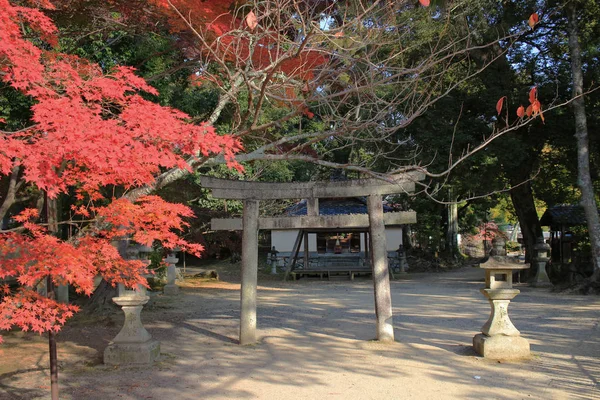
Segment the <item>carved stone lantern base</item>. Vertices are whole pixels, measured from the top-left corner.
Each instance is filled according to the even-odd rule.
[[[520,336],[503,336],[505,335],[489,336],[482,333],[474,336],[473,341],[473,345],[476,352],[480,355],[486,358],[497,359],[516,359],[525,358],[530,356],[530,345],[527,340]]]
[[[113,298],[113,301],[120,306],[125,314],[125,320],[122,329],[104,351],[104,363],[110,365],[143,364],[148,364],[157,360],[160,355],[160,342],[153,339],[141,323],[140,314],[144,304],[150,299],[146,296],[125,296]]]
[[[108,365],[119,365],[142,364],[151,364],[159,358],[160,354],[160,342],[152,339],[142,343],[117,343],[111,342],[104,352],[104,363]]]
[[[168,284],[163,287],[163,294],[166,295],[175,295],[179,293],[180,291],[180,287],[174,284]]]

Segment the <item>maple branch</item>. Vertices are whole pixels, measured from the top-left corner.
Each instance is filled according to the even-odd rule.
[[[0,207],[0,221],[2,221],[6,215],[10,208],[15,202],[16,198],[16,194],[20,186],[17,181],[20,171],[20,166],[16,165],[12,168],[11,172],[8,190]]]
[[[36,128],[40,125],[39,124],[35,124],[15,131],[8,131],[0,130],[0,134],[8,135],[12,135],[25,132]]]
[[[437,178],[445,176],[449,174],[459,165],[476,153],[487,147],[493,141],[506,134],[517,130],[529,124],[537,118],[529,118],[527,119],[519,119],[510,127],[500,130],[494,132],[479,144],[462,155],[455,161],[451,163],[447,169],[438,173],[435,173],[423,171],[428,176],[432,178]],[[571,103],[578,98],[582,97],[600,89],[600,85],[580,95],[575,96],[561,103],[553,105],[544,110],[546,112],[563,107]]]

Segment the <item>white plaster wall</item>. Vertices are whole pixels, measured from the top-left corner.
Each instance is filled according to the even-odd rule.
[[[316,252],[317,250],[317,235],[316,233],[314,234],[309,234],[308,236],[309,252]]]
[[[275,246],[277,251],[282,252],[291,252],[295,243],[298,234],[298,230],[271,230],[271,246]],[[309,251],[313,252],[317,252],[317,247],[316,234],[309,234],[308,237]],[[303,252],[304,250],[304,245],[303,240],[301,244],[300,251]]]
[[[396,251],[401,243],[402,244],[402,227],[387,227],[385,231],[386,235],[386,246],[388,251]]]

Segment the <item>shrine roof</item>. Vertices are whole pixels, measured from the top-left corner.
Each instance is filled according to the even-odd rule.
[[[344,198],[322,199],[319,200],[319,215],[336,215],[359,214],[368,214],[366,198],[355,198]],[[287,208],[284,212],[284,216],[298,216],[307,215],[307,204],[306,200],[303,200]],[[394,212],[393,208],[385,204],[383,206],[384,212]]]
[[[548,208],[541,217],[540,222],[542,226],[560,227],[560,225],[568,226],[585,225],[586,221],[585,213],[583,207],[579,205],[568,205],[564,204],[562,205],[558,205]]]

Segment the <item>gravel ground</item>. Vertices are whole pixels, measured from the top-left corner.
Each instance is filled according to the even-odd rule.
[[[232,282],[190,283],[175,299],[156,295],[142,314],[147,328],[162,345],[162,359],[151,367],[107,367],[100,363],[102,350],[120,328],[121,317],[92,324],[81,321],[65,328],[59,337],[61,399],[459,399],[600,399],[600,358],[599,323],[600,297],[567,295],[521,286],[521,293],[510,305],[511,320],[531,344],[533,357],[519,362],[501,362],[485,360],[473,352],[470,342],[489,316],[489,305],[479,291],[483,284],[483,270],[465,268],[454,272],[411,274],[408,279],[392,281],[396,343],[384,345],[374,341],[375,329],[372,283],[369,279],[323,281],[306,278],[295,282],[264,281],[260,283],[258,315],[259,343],[244,348],[237,344],[239,309],[239,283]],[[0,351],[0,399],[26,399],[49,398],[49,384],[45,341],[37,336],[12,334]]]

